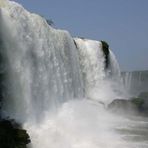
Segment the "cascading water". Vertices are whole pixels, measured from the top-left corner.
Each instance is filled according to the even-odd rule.
[[[0,49],[0,56],[5,58],[4,65],[0,66],[0,72],[6,75],[5,82],[5,92],[3,96],[3,104],[2,108],[3,112],[3,116],[10,116],[23,124],[30,134],[32,143],[29,145],[33,148],[58,148],[62,147],[67,148],[126,148],[134,148],[140,146],[146,147],[148,143],[133,142],[126,140],[127,136],[116,131],[117,129],[125,129],[132,125],[138,127],[145,124],[145,122],[138,122],[129,120],[122,117],[116,116],[110,113],[106,110],[104,105],[106,105],[114,99],[121,97],[122,87],[117,85],[121,85],[119,66],[112,52],[110,50],[110,65],[108,70],[105,70],[104,65],[105,60],[103,55],[101,42],[89,40],[73,39],[68,32],[54,29],[47,24],[45,19],[35,14],[30,13],[17,3],[6,0],[0,0],[0,34],[2,45]]]
[[[127,92],[130,92],[128,93],[132,96],[136,96],[140,94],[142,92],[147,92],[148,90],[148,71],[135,71],[131,72],[122,72],[122,74],[123,82]]]
[[[7,12],[5,9],[1,9],[1,13],[2,17],[1,20],[3,29],[2,34],[4,37],[5,53],[8,58],[8,62],[10,77],[9,76],[10,82],[9,86],[11,91],[8,97],[6,105],[11,104],[9,99],[10,97],[13,104],[8,107],[10,111],[8,113],[13,114],[19,113],[24,115],[22,116],[16,115],[17,117],[21,117],[28,116],[28,114],[37,114],[38,118],[41,114],[41,117],[43,111],[69,99],[70,98],[79,98],[83,95],[81,78],[79,65],[77,52],[74,45],[73,41],[69,34],[65,31],[55,30],[49,27],[45,20],[35,14],[31,14],[26,11],[16,3],[11,2],[12,4],[8,5]],[[22,102],[17,102],[20,101],[20,97]]]
[[[102,43],[98,41],[83,39],[76,38],[75,41],[76,44],[79,52],[80,60],[80,64],[82,71],[84,84],[86,96],[87,97],[90,99],[98,100],[100,102],[104,102],[102,103],[107,104],[109,103],[116,98],[120,98],[121,96],[121,92],[120,95],[118,93],[122,91],[124,94],[121,81],[120,72],[119,66],[115,57],[112,51],[110,49],[109,60],[109,67],[107,71],[105,68],[105,61],[104,54],[102,48]],[[115,85],[119,84],[118,85],[118,86]]]

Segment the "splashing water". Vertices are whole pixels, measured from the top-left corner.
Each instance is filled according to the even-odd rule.
[[[133,136],[142,136],[144,135],[137,134],[133,135],[135,129],[147,128],[147,121],[142,119],[142,121],[131,120],[126,118],[117,116],[110,113],[105,109],[106,105],[114,99],[124,96],[124,91],[121,83],[119,66],[115,57],[110,49],[110,65],[108,70],[105,70],[104,61],[105,61],[101,42],[77,38],[73,39],[67,31],[58,30],[54,29],[47,24],[45,19],[35,14],[30,13],[17,3],[4,0],[0,0],[0,35],[3,45],[0,49],[0,55],[5,58],[5,63],[1,67],[0,73],[6,74],[4,99],[3,104],[3,116],[10,116],[23,124],[30,134],[32,142],[30,146],[33,148],[58,148],[62,147],[67,148],[132,148],[147,147],[147,141],[131,141],[129,137],[136,138]]]
[[[88,40],[86,39],[82,39],[76,38],[75,41],[76,42],[79,53],[80,59],[80,63],[82,71],[84,84],[86,94],[86,98],[87,97],[91,99],[97,100],[106,104],[108,104],[113,100],[119,98],[121,98],[126,95],[125,94],[121,80],[120,71],[120,69],[116,59],[112,51],[110,50],[109,62],[110,62],[108,70],[105,70],[105,62],[104,55],[101,42],[97,41]]]

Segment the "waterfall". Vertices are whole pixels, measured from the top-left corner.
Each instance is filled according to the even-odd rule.
[[[82,98],[83,94],[82,83],[79,63],[78,54],[72,38],[70,36],[68,32],[59,30],[52,29],[46,22],[44,19],[37,15],[29,13],[21,6],[13,2],[8,2],[8,9],[1,9],[1,18],[0,22],[2,22],[1,29],[5,47],[5,51],[3,51],[8,60],[7,62],[9,82],[8,86],[9,94],[5,100],[9,103],[4,103],[4,111],[6,107],[9,111],[8,114],[15,118],[25,118],[33,114],[39,117],[42,116],[43,112],[71,98]]]
[[[31,148],[58,148],[62,147],[67,148],[114,148],[118,147],[123,148],[135,148],[135,144],[130,143],[122,137],[126,135],[120,135],[116,130],[117,127],[122,129],[126,125],[133,125],[133,121],[114,115],[106,110],[106,106],[113,100],[125,96],[122,84],[119,66],[115,56],[111,50],[109,56],[109,65],[108,69],[105,69],[105,57],[102,48],[102,43],[98,41],[76,38],[73,39],[70,34],[66,31],[55,29],[48,25],[45,19],[38,15],[29,12],[20,5],[12,1],[4,0],[0,0],[0,57],[2,57],[0,63],[0,76],[5,74],[5,78],[0,83],[5,88],[0,95],[3,99],[2,108],[2,115],[11,117],[17,121],[22,123],[23,127],[28,131],[32,141],[30,145]],[[139,126],[139,124],[134,123],[134,125]]]
[[[102,48],[102,44],[101,42],[92,40],[75,38],[75,42],[77,46],[79,53],[80,60],[80,64],[82,72],[84,84],[87,99],[88,98],[93,99],[103,103],[106,104],[110,103],[112,100],[121,98],[121,97],[125,96],[125,94],[121,80],[120,70],[119,65],[113,52],[110,49],[109,60],[109,66],[107,70],[105,68],[105,58]]]
[[[132,73],[128,72],[125,72],[123,78],[123,82],[126,89],[129,94],[131,94],[131,85]]]
[[[148,72],[146,71],[134,71],[132,72],[122,72],[122,75],[123,83],[127,92],[128,92],[130,96],[137,96],[142,92],[147,92],[148,90]]]

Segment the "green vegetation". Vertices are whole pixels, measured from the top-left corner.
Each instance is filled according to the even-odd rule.
[[[144,99],[148,99],[148,92],[141,92],[139,95],[139,97]]]
[[[54,23],[52,19],[46,19],[47,24],[51,26],[54,26]]]
[[[109,44],[105,41],[101,40],[102,45],[102,49],[105,57],[105,67],[108,68],[109,64]]]
[[[0,148],[27,148],[26,146],[29,142],[30,144],[30,139],[28,134],[27,134],[26,130],[20,128],[22,127],[13,120],[11,120],[5,119],[7,120],[2,119],[4,120],[0,120]]]
[[[137,111],[137,106],[129,100],[120,99],[116,99],[114,100],[108,105],[108,109],[111,111],[116,113],[119,114],[127,113],[131,115],[136,113],[138,110]]]
[[[144,100],[140,98],[132,98],[131,102],[136,105],[138,109],[142,109],[142,108],[144,104]]]
[[[44,16],[39,14],[39,16],[45,19],[48,25],[52,26],[53,27],[55,25],[53,20],[52,19],[48,19],[44,17]]]
[[[109,54],[109,44],[105,41],[101,40],[102,45],[104,54],[107,55]]]

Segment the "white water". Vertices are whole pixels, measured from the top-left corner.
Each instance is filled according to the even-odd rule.
[[[4,0],[0,0],[0,24],[1,34],[5,48],[1,50],[1,55],[6,57],[6,61],[7,67],[5,71],[7,74],[7,93],[5,96],[3,107],[3,115],[12,117],[23,124],[23,125],[28,131],[31,137],[32,142],[30,146],[34,148],[62,148],[60,147],[69,148],[128,148],[146,145],[146,143],[142,144],[140,142],[134,143],[128,141],[124,139],[125,135],[119,134],[116,128],[123,129],[134,124],[137,128],[141,123],[132,121],[109,113],[105,108],[106,105],[114,99],[122,97],[124,93],[120,78],[120,72],[118,64],[115,57],[110,50],[110,66],[109,70],[104,70],[104,56],[102,52],[102,45],[99,41],[84,40],[76,38],[75,40],[77,47],[75,45],[73,39],[68,32],[54,29],[49,26],[44,19],[37,15],[29,13],[21,6],[14,2]],[[141,124],[145,124],[144,120]]]
[[[123,86],[121,81],[120,70],[118,63],[112,51],[110,50],[109,62],[109,66],[108,70],[105,70],[105,62],[104,55],[102,51],[102,46],[101,42],[97,41],[76,38],[75,41],[76,42],[79,53],[80,59],[80,65],[82,70],[84,85],[86,96],[87,97],[94,100],[108,104],[114,100],[114,99],[118,99],[126,96],[126,94],[124,91]]]
[[[122,76],[123,78],[123,82],[127,92],[132,96],[137,96],[142,92],[147,92],[148,90],[148,72],[146,71],[134,71],[132,72],[123,72]]]
[[[14,114],[13,116],[17,116],[17,118],[23,118],[29,114],[37,114],[39,117],[47,109],[52,107],[71,98],[80,98],[83,94],[81,77],[79,65],[77,52],[75,47],[73,41],[68,32],[65,31],[55,30],[49,27],[45,20],[35,14],[31,14],[18,5],[12,3],[9,9],[2,9],[3,36],[5,37],[5,41],[6,53],[8,58],[8,62],[10,77],[10,90],[12,91],[9,97],[13,97],[10,103],[5,104],[9,106],[9,114]],[[20,115],[14,115],[19,113]],[[13,106],[14,108],[16,111],[13,110]],[[9,104],[13,103],[13,105]],[[17,102],[22,101],[24,102]]]

